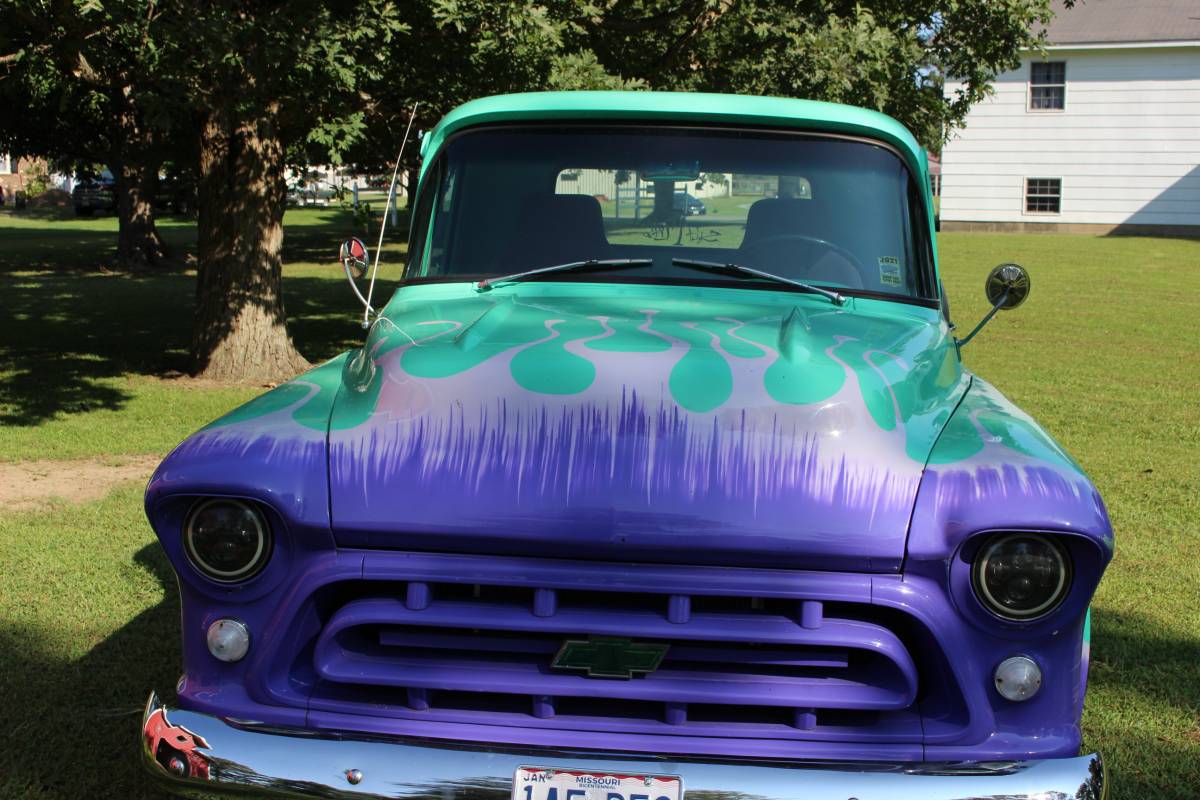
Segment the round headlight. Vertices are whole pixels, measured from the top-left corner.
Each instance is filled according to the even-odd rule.
[[[259,572],[265,565],[271,554],[271,532],[262,513],[252,505],[244,501],[221,498],[203,500],[193,508],[184,524],[183,541],[188,558],[201,573],[214,580],[222,582],[234,582],[246,580]]]
[[[975,592],[985,607],[996,615],[1007,619],[1025,621],[1047,614],[1059,605],[1068,592],[1071,580],[1070,562],[1063,547],[1051,538],[1034,534],[1014,533],[995,537],[985,544],[976,557],[972,571]]]

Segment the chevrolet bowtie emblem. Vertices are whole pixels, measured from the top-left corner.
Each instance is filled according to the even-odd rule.
[[[631,679],[635,673],[650,673],[658,668],[669,648],[668,644],[635,642],[619,638],[594,637],[587,640],[566,640],[551,663],[557,669],[586,670],[588,677]]]

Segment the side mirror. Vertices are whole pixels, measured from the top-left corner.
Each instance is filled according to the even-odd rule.
[[[989,274],[985,283],[985,292],[989,303],[1001,310],[1011,310],[1022,304],[1030,292],[1030,276],[1024,268],[1014,263],[1006,263],[995,267]]]
[[[370,263],[369,252],[366,246],[360,239],[352,238],[343,242],[339,251],[339,258],[352,290],[362,304],[369,309],[369,303],[356,282],[366,276]]]
[[[992,308],[969,334],[956,342],[960,348],[968,343],[991,319],[998,311],[1014,309],[1023,303],[1029,294],[1031,285],[1028,272],[1016,263],[1005,263],[994,268],[989,274],[985,282],[985,293]]]

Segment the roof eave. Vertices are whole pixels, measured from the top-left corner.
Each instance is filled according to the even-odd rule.
[[[1146,41],[1091,42],[1069,43],[1060,43],[1046,44],[1039,48],[1029,48],[1024,52],[1031,53],[1036,53],[1042,50],[1049,51],[1124,49],[1200,48],[1200,40],[1176,40],[1172,41],[1152,40]]]

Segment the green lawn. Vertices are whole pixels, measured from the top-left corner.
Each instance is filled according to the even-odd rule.
[[[1085,714],[1086,744],[1109,754],[1115,800],[1195,797],[1200,779],[1200,575],[1195,559],[1200,543],[1200,290],[1200,242],[1138,238],[945,234],[940,238],[945,280],[959,325],[970,327],[983,311],[982,283],[988,269],[1001,260],[1021,261],[1033,274],[1034,293],[1022,309],[1000,317],[964,351],[969,364],[1045,424],[1087,469],[1105,495],[1118,536],[1118,554],[1095,599],[1092,685]],[[142,516],[140,484],[122,485],[102,501],[0,515],[0,798],[148,797],[135,764],[136,719],[148,687],[170,688],[178,671],[175,582]],[[184,368],[193,280],[185,264],[149,277],[99,273],[112,244],[113,220],[31,220],[0,213],[0,461],[163,453],[193,429],[259,390],[206,386],[176,376]],[[290,211],[287,220],[285,294],[295,339],[312,361],[328,357],[359,340],[358,310],[331,255],[350,226],[349,215],[333,210]],[[163,234],[181,252],[195,239],[192,225],[168,221]],[[394,280],[403,244],[396,241],[385,276]]]

